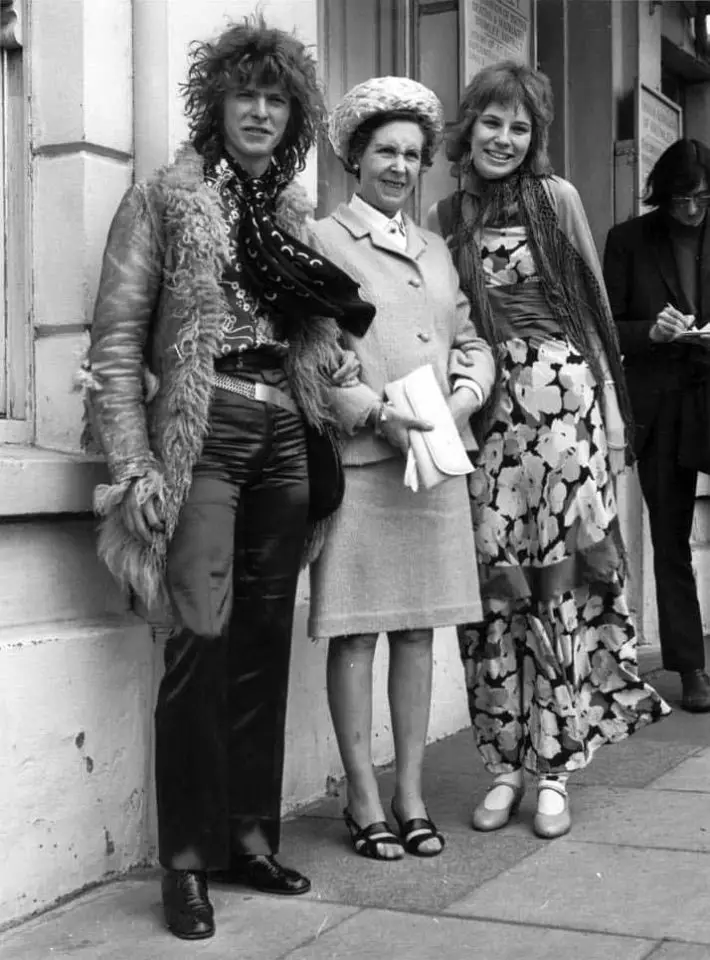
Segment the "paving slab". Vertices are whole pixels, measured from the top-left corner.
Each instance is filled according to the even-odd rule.
[[[571,793],[573,827],[570,840],[654,848],[665,848],[710,853],[710,805],[707,795],[700,793],[627,790],[603,788],[584,788]]]
[[[710,860],[708,854],[606,845],[559,839],[448,908],[447,913],[466,916],[629,935],[657,940],[668,938],[685,942],[710,944]]]
[[[436,912],[459,900],[476,887],[514,866],[545,844],[527,829],[507,830],[492,843],[489,835],[477,833],[466,825],[446,831],[447,844],[442,854],[434,858],[420,858],[409,856],[394,862],[375,861],[356,855],[350,845],[344,825],[326,818],[321,820],[308,817],[289,824],[287,863],[295,865],[309,876],[313,884],[311,895],[322,900],[354,906],[387,908]]]
[[[307,946],[288,955],[288,960],[381,960],[431,960],[438,957],[448,960],[549,960],[556,957],[572,957],[581,960],[645,960],[653,946],[652,942],[636,938],[608,936],[509,924],[502,924],[367,910],[345,921]]]
[[[475,739],[471,728],[467,727],[458,733],[428,745],[426,749],[425,766],[425,771],[435,771],[439,773],[451,772],[479,777],[487,775],[475,743]]]
[[[217,933],[215,937],[198,945],[172,937],[164,930],[158,877],[152,877],[109,884],[5,934],[0,938],[0,960],[45,960],[57,958],[81,960],[168,960],[199,957],[208,960],[240,958],[251,960],[277,960],[353,914],[354,910],[346,906],[322,904],[308,896],[294,899],[271,897],[214,887],[211,892],[217,920]]]
[[[680,708],[681,687],[678,674],[665,671],[661,671],[646,678],[673,708],[673,714],[661,721],[645,727],[636,733],[631,740],[675,740],[704,747],[710,745],[710,713],[700,714],[687,713]],[[706,644],[708,651],[708,661],[710,664],[710,647]]]
[[[710,960],[710,948],[705,946],[674,943],[663,943],[649,956],[648,960]]]
[[[710,745],[710,713],[687,713],[675,704],[671,704],[674,713],[657,723],[653,723],[635,733],[631,739],[635,742],[654,740],[658,743],[674,741],[682,741],[687,746],[702,749]]]
[[[710,793],[710,748],[699,752],[684,761],[667,773],[659,777],[648,785],[654,790],[687,791],[705,793]]]
[[[427,747],[422,789],[429,806],[429,812],[441,828],[455,822],[470,824],[471,809],[483,798],[491,781],[472,742],[470,730],[462,732]],[[699,745],[675,739],[656,741],[641,738],[642,731],[627,740],[600,749],[589,766],[573,775],[570,787],[598,785],[625,787],[645,787],[666,773],[670,773],[699,752]],[[331,794],[299,810],[297,819],[303,817],[341,819],[345,802],[345,786],[343,782],[332,786]],[[385,810],[394,790],[394,771],[390,767],[378,772],[378,783]]]
[[[470,823],[470,816],[473,805],[484,795],[489,785],[489,778],[480,764],[477,775],[453,770],[441,771],[427,763],[424,771],[422,789],[430,814],[437,823],[445,817],[461,823]],[[347,802],[345,783],[340,783],[333,787],[329,796],[300,811],[300,816],[336,819],[342,822],[342,811]],[[393,770],[387,769],[379,773],[377,778],[380,795],[387,817],[392,820],[389,808],[395,785],[395,775]]]
[[[546,960],[555,956],[596,960],[710,960],[710,803],[710,715],[695,716],[678,711],[618,745],[599,750],[592,765],[572,778],[573,833],[551,844],[534,837],[531,831],[535,789],[528,790],[519,813],[504,832],[480,834],[470,829],[471,810],[490,785],[469,730],[427,747],[423,786],[431,814],[448,839],[444,855],[428,860],[407,857],[399,863],[372,862],[354,854],[340,815],[345,797],[336,795],[313,805],[285,823],[283,861],[306,871],[314,885],[307,897],[279,898],[211,883],[218,921],[217,937],[197,945],[175,940],[164,930],[157,872],[133,875],[100,888],[0,936],[0,960],[84,960],[177,960],[204,957],[208,960],[384,960]],[[660,672],[657,685],[667,697],[678,699],[678,677]],[[390,767],[378,777],[385,806],[393,791],[394,773]]]
[[[651,675],[659,672],[663,669],[662,664],[662,656],[660,646],[647,644],[639,644],[637,649],[638,669],[640,675],[645,679]]]
[[[710,714],[695,714],[682,711],[677,704],[672,703],[675,713],[661,721],[642,728],[631,739],[636,742],[653,740],[657,742],[683,741],[688,747],[707,748],[710,743]]]
[[[442,831],[464,827],[469,830],[472,809],[483,799],[491,781],[476,751],[472,752],[470,731],[465,731],[469,736],[457,735],[428,747],[424,769],[423,792],[428,804],[430,814]],[[644,787],[665,773],[671,772],[699,751],[697,745],[674,741],[665,742],[643,741],[635,737],[601,749],[587,768],[574,774],[570,784],[572,792],[578,786],[599,785],[625,787]],[[313,803],[299,811],[299,816],[288,821],[285,827],[287,837],[290,824],[304,817],[326,818],[342,821],[342,810],[346,803],[344,782],[334,785],[329,796]],[[394,770],[386,769],[378,773],[378,783],[385,810],[394,791]],[[534,782],[529,777],[526,803],[534,804]]]
[[[663,774],[672,770],[698,750],[697,744],[684,742],[680,737],[657,740],[643,737],[644,732],[671,722],[671,717],[659,722],[644,728],[620,743],[602,746],[595,754],[590,764],[583,770],[573,773],[570,781],[571,785],[601,785],[625,787],[644,787]],[[673,733],[672,727],[668,732]]]
[[[466,779],[466,790],[470,789],[469,780],[482,785],[484,791],[489,779],[475,744],[471,728],[467,727],[458,733],[427,745],[423,774],[423,788],[425,796],[441,794],[441,777],[447,777],[447,783],[453,782],[453,776]],[[340,818],[342,808],[345,804],[345,782],[341,781],[331,785],[329,794],[297,809],[297,816],[308,816]],[[393,792],[394,782],[394,765],[390,764],[377,768],[377,777],[383,802],[387,804]]]
[[[654,683],[660,674],[671,688],[678,691],[680,697],[680,687],[678,674],[663,670],[663,661],[660,644],[650,644],[640,643],[638,647],[638,664],[639,674],[649,682]],[[706,662],[710,664],[710,633],[704,637]]]

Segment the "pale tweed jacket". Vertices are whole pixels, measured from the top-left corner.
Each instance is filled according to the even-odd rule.
[[[346,465],[364,464],[400,455],[398,451],[368,429],[359,431],[371,409],[384,397],[384,385],[427,363],[432,365],[444,394],[448,397],[459,379],[474,381],[485,400],[493,387],[494,365],[489,345],[478,336],[471,318],[469,302],[460,289],[457,273],[445,242],[437,235],[419,227],[407,216],[403,217],[408,239],[405,253],[348,204],[341,204],[331,216],[309,224],[311,244],[353,277],[361,286],[361,295],[376,306],[375,320],[361,340],[345,334],[345,347],[355,352],[361,364],[360,385],[329,391],[335,416],[348,435],[342,456]],[[461,435],[468,450],[476,447],[469,427]]]
[[[190,147],[184,147],[172,165],[158,171],[151,180],[133,185],[123,198],[109,231],[91,334],[91,345],[78,380],[86,393],[89,421],[85,444],[94,436],[106,457],[112,484],[97,487],[93,504],[101,519],[98,552],[121,585],[132,588],[149,607],[157,600],[165,601],[164,576],[166,550],[191,484],[192,472],[206,436],[213,391],[214,358],[220,353],[222,317],[229,310],[220,282],[229,251],[227,230],[218,194],[203,182],[203,159]],[[297,326],[290,341],[287,370],[295,398],[307,420],[318,427],[328,416],[328,372],[339,366],[338,328],[333,320],[321,319]],[[130,535],[123,522],[121,503],[131,483],[137,480],[139,496],[145,499],[156,493],[164,507],[165,531],[147,545]],[[301,188],[291,186],[280,196],[275,217],[283,229],[304,236],[305,218],[313,210]]]

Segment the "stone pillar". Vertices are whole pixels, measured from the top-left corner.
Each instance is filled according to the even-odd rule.
[[[689,85],[686,92],[686,101],[684,135],[687,137],[700,140],[706,144],[710,144],[710,82]]]
[[[613,167],[614,117],[612,86],[612,49],[611,4],[608,0],[584,0],[568,4],[568,30],[567,111],[570,118],[569,145],[569,176],[581,194],[597,247],[601,250],[613,217]]]
[[[555,119],[550,131],[549,152],[554,171],[560,176],[567,177],[569,165],[569,131],[570,123],[567,97],[569,56],[567,47],[568,37],[568,9],[566,0],[547,0],[538,4],[536,17],[537,31],[538,67],[550,78],[555,98]]]
[[[107,229],[120,197],[132,179],[131,0],[74,0],[68,3],[30,3],[31,77],[33,182],[32,249],[36,442],[42,446],[68,451],[77,450],[81,423],[80,398],[72,389],[72,376],[85,343],[99,274],[100,260]]]
[[[635,481],[634,496],[630,498],[630,503],[637,502],[636,510],[641,509],[642,517],[638,542],[642,558],[642,573],[639,618],[639,625],[642,638],[649,643],[658,644],[658,620],[656,602],[656,587],[653,569],[653,553],[647,512],[637,479]],[[661,5],[638,1],[637,5],[638,27],[638,76],[641,82],[656,90],[661,90],[661,64],[662,10]]]
[[[653,4],[637,0],[638,30],[638,73],[640,81],[656,90],[661,90],[661,47],[663,14],[661,4]]]
[[[132,0],[58,0],[11,4],[1,0],[2,45],[7,45],[11,8],[28,11],[22,37],[30,120],[22,134],[30,138],[31,187],[26,266],[32,278],[28,340],[33,349],[35,447],[0,444],[0,511],[3,521],[0,555],[0,754],[3,758],[3,788],[0,792],[0,820],[13,843],[6,847],[0,891],[0,925],[51,905],[56,899],[144,861],[151,853],[146,830],[154,649],[149,629],[132,616],[105,568],[96,559],[95,524],[91,515],[91,489],[106,476],[101,462],[76,454],[81,426],[81,399],[73,390],[73,375],[86,342],[106,233],[117,204],[132,175]]]

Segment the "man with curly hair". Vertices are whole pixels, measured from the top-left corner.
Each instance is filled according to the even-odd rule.
[[[215,41],[193,44],[185,95],[191,138],[172,164],[127,191],[112,224],[107,243],[88,356],[82,372],[92,432],[106,455],[112,484],[96,489],[100,555],[120,582],[150,606],[164,598],[173,618],[156,710],[156,769],[159,859],[164,868],[162,891],[167,927],[178,937],[197,940],[214,934],[214,918],[207,887],[207,872],[272,893],[302,894],[311,887],[306,877],[277,863],[290,645],[298,572],[310,532],[338,503],[338,461],[328,435],[327,389],[349,383],[358,370],[338,345],[339,326],[361,336],[375,313],[348,276],[301,241],[309,206],[291,180],[303,167],[322,120],[323,105],[312,57],[296,38],[253,18],[229,27]],[[321,468],[309,484],[309,461],[320,450]],[[323,484],[324,465],[332,469],[334,490]]]

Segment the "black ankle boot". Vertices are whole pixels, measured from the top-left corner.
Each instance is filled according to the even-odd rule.
[[[681,674],[682,690],[682,697],[681,706],[685,711],[698,713],[710,711],[710,679],[705,671],[699,669]]]
[[[162,897],[166,924],[169,930],[176,936],[183,939],[193,940],[211,937],[215,931],[213,908],[208,898],[208,889],[205,871],[166,870],[162,879]]]

